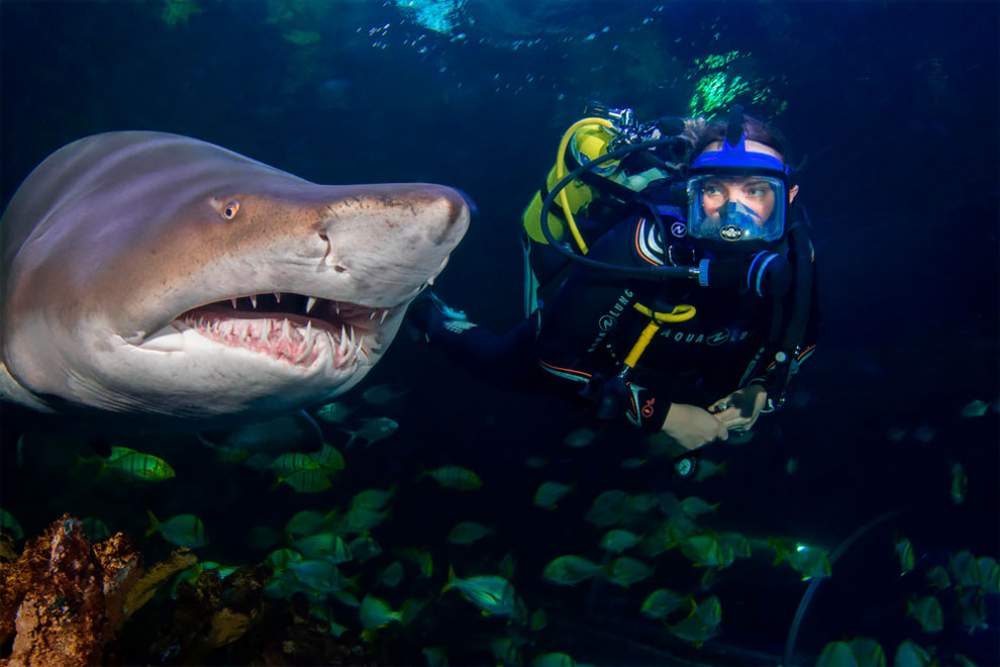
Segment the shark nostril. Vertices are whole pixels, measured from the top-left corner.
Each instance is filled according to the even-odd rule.
[[[335,272],[340,273],[346,272],[346,268],[338,264],[333,267]]]

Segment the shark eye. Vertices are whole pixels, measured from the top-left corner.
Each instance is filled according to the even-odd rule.
[[[237,200],[230,200],[225,206],[222,212],[223,217],[227,220],[232,220],[236,215],[239,209],[240,205]]]

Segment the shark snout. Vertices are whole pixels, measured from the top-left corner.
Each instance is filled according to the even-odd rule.
[[[431,216],[427,222],[429,235],[434,243],[452,248],[459,242],[467,231],[472,212],[471,201],[464,193],[455,189],[443,186],[430,186],[434,188],[427,193],[429,200],[425,205],[431,209],[442,208],[441,214]]]
[[[381,303],[403,301],[442,270],[450,254],[467,232],[471,216],[468,200],[461,192],[449,187],[433,184],[369,185],[359,194],[329,203],[323,223],[323,236],[329,244],[325,262],[357,291],[360,302],[369,303],[368,296]]]

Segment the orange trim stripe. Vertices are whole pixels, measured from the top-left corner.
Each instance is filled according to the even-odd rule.
[[[650,258],[641,248],[640,243],[640,232],[646,221],[646,218],[640,218],[636,226],[634,237],[634,244],[637,252],[641,259],[655,266],[659,266],[659,263]]]
[[[563,372],[588,378],[592,378],[592,374],[572,369],[560,367],[553,364],[548,363],[543,360],[539,359],[539,363],[549,368]]]
[[[815,350],[816,346],[817,345],[813,344],[804,349],[796,358],[796,361],[800,361],[810,354]],[[766,368],[766,370],[771,370],[776,366],[776,362],[772,361]]]

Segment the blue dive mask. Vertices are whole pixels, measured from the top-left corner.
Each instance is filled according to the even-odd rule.
[[[732,243],[750,241],[773,242],[783,237],[786,208],[787,193],[783,179],[763,175],[703,174],[689,178],[687,189],[688,197],[688,234],[691,238]]]
[[[781,159],[769,154],[747,150],[743,121],[742,108],[736,106],[720,150],[702,152],[690,165],[687,187],[688,201],[688,233],[691,238],[732,243],[751,241],[772,242],[780,239],[784,236],[788,193],[789,168]]]

